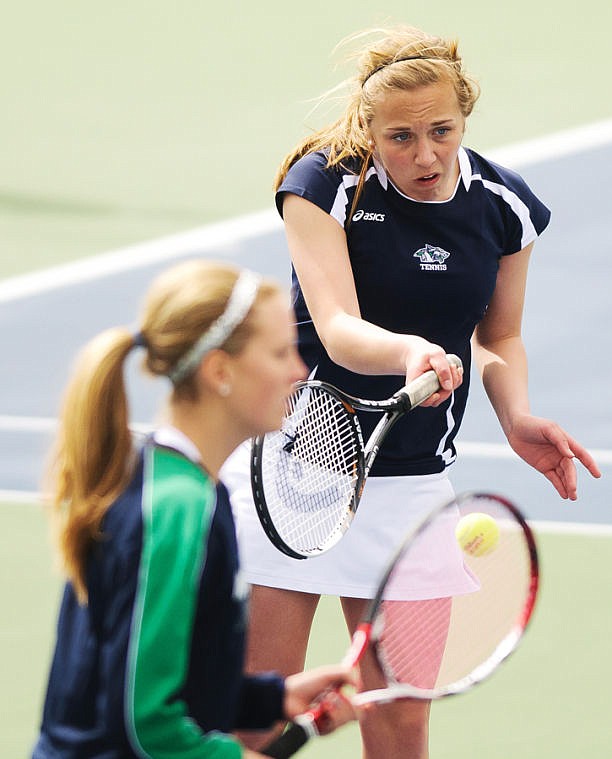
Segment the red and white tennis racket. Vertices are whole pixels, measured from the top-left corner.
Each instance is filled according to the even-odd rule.
[[[321,554],[337,543],[349,527],[357,509],[367,477],[385,437],[398,419],[418,406],[441,388],[435,371],[428,371],[411,382],[389,399],[378,401],[355,398],[322,381],[312,380],[298,383],[287,404],[288,409],[280,430],[258,437],[252,442],[251,475],[253,496],[258,515],[267,536],[280,551],[294,558],[301,559]],[[364,447],[356,410],[384,413]],[[448,355],[448,362],[459,368],[463,365],[457,356]]]
[[[365,656],[369,656],[377,675],[364,683],[366,689],[353,697],[354,705],[381,704],[407,698],[433,700],[465,692],[491,675],[517,647],[532,615],[537,597],[539,576],[536,543],[531,530],[519,510],[505,498],[487,493],[465,493],[433,511],[407,535],[391,559],[365,616],[355,632],[344,662],[353,667]],[[313,735],[318,734],[326,716],[324,699],[317,708],[296,720],[283,735],[262,752],[278,759],[290,756]],[[418,589],[430,580],[447,590],[442,598],[423,598]],[[434,554],[444,555],[444,561],[437,565]]]

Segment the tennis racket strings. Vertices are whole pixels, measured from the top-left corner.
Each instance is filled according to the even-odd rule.
[[[270,519],[281,540],[301,553],[318,552],[338,541],[345,532],[346,522],[352,520],[352,512],[346,508],[352,500],[362,472],[362,448],[361,433],[355,414],[338,399],[318,387],[304,387],[289,398],[287,413],[281,431],[266,435],[266,455],[261,458],[261,482]]]
[[[533,611],[538,585],[537,555],[533,535],[519,513],[503,498],[482,494],[464,494],[430,517],[420,529],[402,545],[380,587],[371,612],[371,644],[381,672],[381,688],[396,692],[394,697],[439,698],[466,690],[489,675],[515,648]],[[448,554],[448,582],[458,588],[454,594],[441,598],[418,600],[400,600],[403,593],[408,593],[415,576],[423,577],[423,563],[426,559],[426,548],[443,544]],[[374,693],[357,695],[356,702],[384,700],[383,694],[378,694]]]

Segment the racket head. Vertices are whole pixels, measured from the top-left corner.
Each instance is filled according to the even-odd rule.
[[[368,690],[354,697],[357,704],[384,702],[405,698],[433,700],[464,692],[491,675],[517,647],[533,614],[539,585],[538,553],[534,536],[520,511],[504,497],[495,494],[471,492],[459,495],[430,514],[408,534],[395,554],[369,607],[363,626],[370,634],[369,648],[376,667],[375,683],[366,683]],[[414,579],[422,571],[445,574],[448,587],[455,590],[442,598],[420,597]],[[432,567],[431,546],[442,549],[450,560],[445,567]],[[455,535],[458,528],[464,528],[459,538]]]
[[[358,504],[364,480],[364,459],[362,434],[355,410],[340,392],[328,384],[316,381],[299,382],[287,402],[287,411],[280,430],[253,439],[251,456],[251,483],[256,510],[266,535],[279,550],[296,559],[308,558],[327,551],[340,540],[350,525]]]

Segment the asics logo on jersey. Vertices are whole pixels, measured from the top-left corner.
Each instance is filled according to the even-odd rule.
[[[420,259],[420,266],[421,270],[447,271],[447,265],[443,262],[450,257],[450,253],[439,247],[425,244],[425,246],[416,251],[413,255]]]
[[[363,210],[359,210],[352,216],[352,221],[356,222],[361,220],[366,221],[370,221],[383,222],[385,219],[385,214],[376,212],[364,212]]]

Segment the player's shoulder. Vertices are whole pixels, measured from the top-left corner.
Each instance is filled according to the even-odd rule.
[[[276,193],[276,203],[278,211],[282,215],[283,197],[287,192],[305,198],[329,213],[337,201],[339,192],[345,198],[341,188],[356,184],[359,171],[355,161],[345,161],[329,166],[329,151],[322,150],[311,152],[301,157],[291,166]]]
[[[523,246],[530,242],[546,228],[550,219],[550,211],[519,173],[481,155],[473,150],[462,148],[460,159],[465,185],[471,193],[471,187],[482,188],[488,205],[504,212],[509,209],[520,222],[522,228],[521,239],[513,243]]]
[[[299,177],[311,177],[315,175],[322,175],[335,182],[341,182],[343,177],[347,175],[358,175],[360,170],[360,164],[358,160],[353,158],[348,158],[336,163],[330,164],[329,159],[329,150],[318,150],[306,154],[300,158],[292,165],[287,174],[287,178],[294,180]]]
[[[484,182],[491,182],[496,185],[500,185],[516,192],[529,191],[527,183],[519,173],[512,169],[486,157],[472,149],[468,148],[462,148],[465,158],[466,167],[469,166],[468,173],[471,173],[471,179],[479,179]]]

